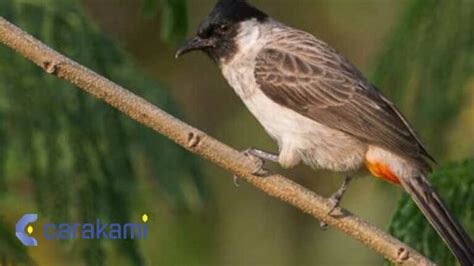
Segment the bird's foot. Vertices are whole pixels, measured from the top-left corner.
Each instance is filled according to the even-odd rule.
[[[349,185],[352,180],[352,176],[347,176],[344,181],[340,188],[329,198],[329,202],[330,210],[328,213],[330,216],[335,215],[334,212],[339,206],[342,199],[349,186]],[[322,229],[327,229],[328,225],[324,222],[321,222],[320,225]]]
[[[265,161],[269,161],[278,162],[278,156],[274,154],[253,148],[250,148],[243,151],[242,152],[244,155],[254,161],[255,168],[251,173],[251,174],[256,176],[263,177],[267,176],[270,172],[268,170],[264,168],[265,162]],[[237,187],[241,185],[239,185],[239,181],[240,177],[234,175],[234,183]]]

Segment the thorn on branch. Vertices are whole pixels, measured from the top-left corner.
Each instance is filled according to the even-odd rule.
[[[201,141],[201,137],[197,134],[193,132],[189,132],[188,135],[188,141],[187,146],[192,149],[197,147],[200,143]]]
[[[408,259],[409,258],[409,254],[408,249],[407,251],[404,247],[400,247],[398,250],[397,255],[397,263],[402,263]]]
[[[43,64],[43,69],[49,74],[54,74],[57,72],[57,68],[61,64],[53,61],[44,61]]]

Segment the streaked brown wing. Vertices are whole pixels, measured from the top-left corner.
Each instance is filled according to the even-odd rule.
[[[289,35],[284,38],[279,39],[267,49],[261,51],[257,59],[255,74],[256,80],[265,94],[274,101],[318,122],[331,128],[345,132],[371,144],[378,145],[415,162],[424,168],[430,169],[425,157],[432,158],[426,151],[413,129],[393,104],[383,97],[348,61],[333,50],[307,33],[297,31],[293,35]]]

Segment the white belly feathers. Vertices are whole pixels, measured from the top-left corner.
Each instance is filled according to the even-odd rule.
[[[331,129],[276,103],[266,96],[259,88],[254,75],[255,59],[265,42],[258,41],[262,34],[257,27],[251,25],[255,21],[249,21],[242,25],[238,46],[240,52],[229,61],[220,64],[224,76],[235,91],[240,97],[250,111],[262,125],[272,138],[277,141],[280,149],[279,162],[283,167],[293,167],[302,160],[307,164],[313,167],[339,171],[349,171],[359,169],[364,161],[364,157],[368,147],[360,141],[349,135],[339,131]]]
[[[293,167],[302,160],[307,164],[315,168],[320,168],[338,171],[349,171],[359,169],[363,163],[365,154],[367,150],[367,146],[356,139],[342,132],[331,129],[276,103],[266,96],[259,88],[253,74],[253,66],[248,63],[254,60],[233,60],[233,62],[222,67],[223,74],[250,111],[262,125],[271,137],[277,141],[280,149],[279,163],[284,167]]]

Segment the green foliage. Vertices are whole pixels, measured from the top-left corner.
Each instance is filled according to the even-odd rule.
[[[469,33],[474,32],[474,1],[466,1],[414,0],[406,2],[406,8],[385,51],[382,55],[375,74],[376,83],[382,88],[391,88],[387,92],[410,118],[417,128],[421,129],[421,134],[426,141],[430,151],[434,152],[436,158],[441,158],[446,148],[446,130],[458,115],[462,108],[464,99],[468,92],[470,80],[474,71],[474,35]],[[440,265],[455,265],[455,259],[410,198],[406,194],[401,201],[390,226],[391,233],[432,259]],[[432,182],[447,203],[469,232],[474,233],[474,195],[474,160],[459,164],[454,164],[438,171],[432,177]]]
[[[388,93],[421,131],[423,137],[426,141],[430,150],[438,157],[445,151],[445,146],[441,137],[443,132],[457,116],[459,112],[468,89],[468,81],[474,72],[474,7],[474,1],[448,1],[426,0],[406,1],[406,8],[400,21],[376,69],[375,76],[375,83],[381,87],[387,89]]]
[[[26,248],[21,244],[12,232],[11,227],[5,224],[0,221],[0,236],[2,236],[0,239],[0,265],[6,265],[5,263],[7,258],[21,265],[34,265],[33,261],[29,257],[26,252]]]
[[[456,261],[447,247],[432,228],[428,222],[408,195],[404,195],[394,216],[390,228],[390,233],[430,258],[439,265],[456,265]],[[464,226],[468,233],[474,234],[474,200],[474,160],[470,160],[463,163],[453,164],[447,166],[437,171],[431,176],[431,180],[434,186],[443,199],[450,199],[447,203],[448,207]]]
[[[157,12],[160,8],[161,14],[161,19],[162,23],[161,32],[161,39],[169,43],[175,43],[181,41],[186,35],[188,25],[187,10],[186,0],[142,0],[142,11],[145,15],[149,17],[153,17]]]
[[[34,203],[39,210],[40,216],[55,221],[70,221],[79,222],[90,221],[98,217],[105,221],[126,222],[132,221],[134,199],[137,195],[136,185],[138,180],[152,176],[160,188],[159,192],[176,207],[185,207],[195,203],[189,199],[199,199],[200,195],[193,197],[186,195],[190,191],[203,192],[198,179],[199,170],[193,157],[165,139],[135,123],[114,109],[55,77],[47,75],[40,69],[3,46],[0,46],[0,189],[0,197],[12,196],[10,185],[21,180],[33,183]],[[0,14],[52,47],[107,77],[145,97],[166,110],[176,114],[176,109],[166,92],[134,67],[124,53],[98,30],[85,15],[76,0],[1,0],[0,5]],[[100,265],[104,263],[106,251],[102,242],[93,242],[80,246],[88,265]],[[9,243],[16,243],[2,238],[13,233],[0,227],[2,251],[9,250],[8,254],[0,253],[0,261],[7,259],[14,261],[25,257],[24,250]],[[141,255],[135,241],[118,241],[113,243],[122,255],[135,265],[143,264]],[[165,8],[172,9],[170,19],[177,20],[182,13],[175,10],[184,7],[169,0]],[[171,36],[176,29],[178,37],[181,31],[174,21],[167,32]],[[24,203],[22,198],[18,196],[17,201]]]

